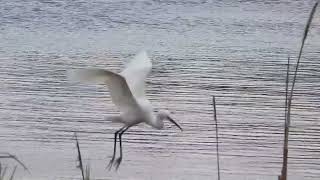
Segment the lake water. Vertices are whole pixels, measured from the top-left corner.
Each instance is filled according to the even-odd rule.
[[[315,0],[275,0],[271,1],[191,0],[184,1],[172,0],[92,0],[88,1],[80,0],[71,1],[63,0],[1,0],[0,12],[0,152],[9,152],[15,154],[29,167],[31,175],[18,168],[18,179],[80,179],[80,171],[76,167],[77,156],[73,134],[77,130],[84,161],[91,165],[91,173],[96,179],[163,180],[217,180],[215,133],[212,110],[212,95],[216,96],[219,126],[221,171],[221,179],[253,180],[262,179],[275,180],[280,173],[282,158],[285,75],[287,58],[289,54],[295,62],[307,18]],[[105,117],[118,113],[104,86],[71,83],[67,81],[66,71],[74,68],[98,67],[120,72],[126,62],[141,49],[147,50],[153,62],[153,70],[147,81],[147,93],[156,109],[166,108],[173,112],[173,116],[184,129],[183,133],[169,123],[161,132],[144,125],[135,126],[123,136],[124,158],[119,171],[107,171],[106,167],[111,157],[113,149],[113,133],[121,126],[104,121]],[[320,62],[320,13],[317,12],[305,47],[298,76],[292,111],[292,123],[289,146],[289,164],[288,173],[291,180],[315,180],[320,178]],[[5,161],[11,168],[14,162]]]

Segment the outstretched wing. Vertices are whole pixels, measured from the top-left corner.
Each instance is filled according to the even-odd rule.
[[[120,73],[126,80],[131,91],[135,98],[145,98],[145,80],[149,73],[151,72],[152,66],[151,60],[148,57],[146,52],[144,51],[143,51],[139,53],[127,64],[125,69]]]
[[[69,77],[74,80],[77,80],[83,82],[91,82],[107,84],[113,103],[118,107],[121,112],[125,113],[129,111],[134,110],[138,108],[137,103],[124,77],[116,73],[111,72],[111,71],[100,69],[83,69],[79,70],[74,70],[70,72]]]

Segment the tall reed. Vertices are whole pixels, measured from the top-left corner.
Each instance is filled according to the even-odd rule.
[[[218,180],[220,180],[220,167],[219,152],[219,143],[218,128],[218,124],[216,112],[216,105],[215,96],[213,96],[213,109],[214,115],[213,113],[215,125],[216,131],[216,148],[217,162],[217,166]]]
[[[293,95],[298,71],[303,50],[305,42],[307,38],[310,26],[319,2],[318,0],[313,7],[311,11],[307,22],[306,25],[301,43],[300,49],[297,61],[291,88],[289,96],[287,98],[288,92],[289,74],[289,57],[288,59],[286,87],[286,99],[285,106],[286,104],[285,111],[286,112],[285,119],[284,138],[283,157],[283,161],[281,175],[279,179],[283,180],[287,180],[287,173],[288,153],[288,149],[289,131],[290,125],[291,111]]]

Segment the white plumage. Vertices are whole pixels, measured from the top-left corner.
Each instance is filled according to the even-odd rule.
[[[113,103],[120,109],[120,116],[112,117],[112,121],[120,122],[126,124],[122,128],[115,133],[114,150],[113,157],[109,164],[109,168],[111,168],[114,161],[116,150],[116,142],[117,136],[119,133],[120,147],[120,156],[116,162],[116,168],[118,168],[122,159],[122,154],[121,135],[131,127],[142,122],[146,123],[157,129],[162,129],[164,125],[163,120],[167,119],[182,130],[182,129],[169,115],[171,114],[167,111],[161,111],[156,114],[153,110],[152,106],[145,94],[145,80],[151,71],[152,63],[148,57],[146,52],[144,51],[139,53],[127,64],[125,69],[119,74],[107,70],[99,69],[86,69],[74,70],[70,72],[69,76],[71,79],[83,82],[91,82],[107,84]]]

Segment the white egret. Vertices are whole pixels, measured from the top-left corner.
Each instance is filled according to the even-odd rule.
[[[182,131],[182,129],[179,124],[174,121],[170,116],[170,112],[166,110],[160,111],[158,113],[154,112],[152,105],[145,95],[145,79],[150,72],[152,67],[152,64],[145,51],[142,51],[135,56],[131,62],[127,64],[126,68],[119,74],[107,70],[99,69],[89,69],[73,70],[71,74],[72,78],[81,81],[103,83],[107,85],[113,102],[120,110],[120,115],[111,117],[110,118],[112,122],[119,122],[124,124],[124,126],[114,133],[114,146],[113,155],[108,165],[110,170],[114,163],[117,170],[122,160],[122,142],[121,138],[124,132],[125,132],[131,127],[143,122],[157,129],[163,129],[164,125],[164,120],[168,120],[175,125]],[[117,137],[119,134],[120,152],[120,157],[114,162],[115,158]]]

